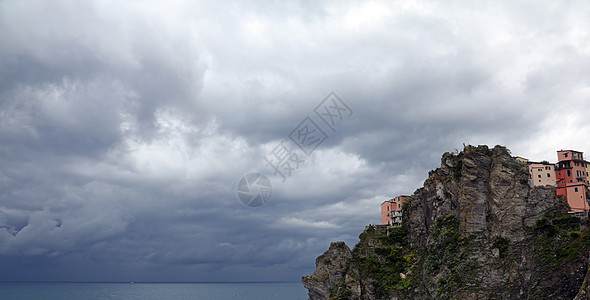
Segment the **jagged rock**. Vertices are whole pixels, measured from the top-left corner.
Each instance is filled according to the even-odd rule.
[[[327,251],[316,259],[316,270],[313,275],[303,277],[303,284],[309,291],[310,299],[329,299],[331,291],[340,286],[346,275],[346,268],[349,262],[352,257],[352,253],[348,246],[343,242],[333,242]]]
[[[527,166],[512,158],[506,148],[499,146],[490,149],[486,146],[467,146],[461,153],[445,153],[441,160],[441,167],[431,172],[423,187],[417,190],[404,204],[402,228],[389,228],[385,226],[368,226],[360,236],[360,241],[352,251],[342,243],[334,245],[315,261],[317,268],[314,274],[302,279],[311,299],[526,299],[530,298],[553,299],[589,299],[588,251],[590,244],[586,218],[581,219],[567,215],[567,202],[556,196],[554,187],[531,187]]]

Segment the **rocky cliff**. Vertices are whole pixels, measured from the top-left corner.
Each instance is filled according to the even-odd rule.
[[[403,227],[368,226],[360,236],[360,242],[351,251],[343,242],[333,243],[328,251],[316,259],[316,271],[311,275],[303,277],[303,284],[309,291],[309,299],[575,299],[590,299],[588,252],[590,248],[590,235],[587,229],[587,219],[569,215],[565,199],[557,197],[553,187],[532,187],[527,166],[512,158],[506,148],[499,146],[490,149],[486,146],[467,146],[462,152],[444,154],[441,160],[441,167],[431,172],[423,187],[419,189],[403,204]]]

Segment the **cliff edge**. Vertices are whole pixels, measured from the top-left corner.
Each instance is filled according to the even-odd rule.
[[[443,154],[440,168],[430,172],[423,186],[404,202],[402,227],[395,228],[379,225],[366,227],[354,249],[350,250],[343,242],[333,243],[328,250],[316,260],[316,272],[302,279],[311,300],[328,299],[526,299],[530,298],[553,299],[590,299],[588,252],[590,248],[590,235],[587,228],[588,219],[569,215],[566,199],[556,196],[554,187],[532,187],[527,166],[513,158],[505,147],[468,146],[461,152]]]

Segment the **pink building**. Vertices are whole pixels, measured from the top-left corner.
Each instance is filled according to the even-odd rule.
[[[404,199],[409,198],[409,196],[405,196],[397,196],[392,199],[385,201],[381,204],[381,220],[383,225],[401,226],[402,222],[402,203]]]
[[[586,169],[588,163],[583,158],[583,153],[578,151],[568,150],[557,151],[558,157],[558,163],[555,170],[557,187],[556,191],[558,195],[564,195],[566,198],[571,211],[578,212],[588,211],[590,208],[586,199],[586,195],[588,183]]]

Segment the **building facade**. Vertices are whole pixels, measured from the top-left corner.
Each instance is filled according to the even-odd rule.
[[[552,186],[557,187],[556,180],[555,166],[548,162],[529,162],[528,166],[532,181],[534,186]]]
[[[381,219],[382,225],[401,226],[402,222],[402,203],[404,199],[409,198],[409,196],[405,196],[397,196],[392,199],[385,201],[381,204]]]
[[[589,163],[584,160],[582,152],[571,150],[562,150],[557,151],[558,157],[558,162],[555,169],[556,179],[556,189],[557,195],[561,195],[565,196],[570,207],[571,211],[578,212],[588,211],[590,208],[586,199],[588,184],[586,167],[587,168]]]

